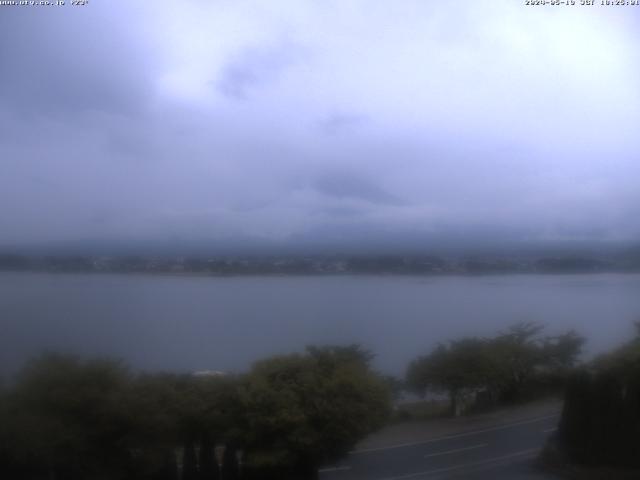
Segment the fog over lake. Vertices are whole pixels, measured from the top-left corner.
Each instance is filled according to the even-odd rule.
[[[44,349],[120,357],[137,369],[190,371],[204,369],[242,371],[262,356],[299,350],[308,344],[360,343],[376,353],[375,366],[385,373],[402,374],[408,362],[441,341],[464,335],[490,335],[516,321],[533,320],[547,324],[549,334],[572,328],[588,337],[587,352],[593,354],[616,345],[632,333],[632,322],[640,318],[640,274],[563,275],[445,276],[375,276],[189,277],[183,276],[27,274],[1,273],[0,278],[0,368],[5,375],[14,371],[30,356]]]

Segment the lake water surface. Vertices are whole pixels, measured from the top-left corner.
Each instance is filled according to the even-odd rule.
[[[601,351],[627,339],[633,331],[632,322],[640,318],[640,275],[605,274],[593,275],[516,275],[494,276],[391,276],[185,277],[132,275],[0,273],[0,370],[6,374],[18,368],[26,358],[44,349],[120,357],[136,368],[186,371],[208,369],[243,371],[259,357],[300,350],[307,344],[359,343],[376,352],[376,366],[382,371],[401,375],[411,358],[426,352],[438,342],[464,335],[490,335],[519,320],[534,320],[547,324],[550,334],[572,328],[587,336],[589,354]]]

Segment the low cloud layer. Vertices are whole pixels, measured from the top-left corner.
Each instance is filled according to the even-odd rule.
[[[338,245],[345,237],[391,243],[403,238],[444,238],[448,233],[496,232],[530,241],[635,241],[640,234],[639,151],[640,100],[639,9],[598,7],[532,8],[510,1],[457,3],[342,1],[282,1],[275,5],[250,1],[160,1],[142,5],[113,0],[83,7],[0,7],[0,245],[30,245],[99,239],[123,242],[179,238],[214,244],[232,239],[294,243],[306,239]]]

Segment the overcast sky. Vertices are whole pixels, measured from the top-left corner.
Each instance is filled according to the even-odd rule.
[[[449,232],[503,232],[529,240],[633,240],[640,237],[640,7],[526,7],[520,0],[450,2],[359,0],[285,1],[199,0],[149,1],[91,0],[87,7],[0,7],[0,246],[95,239],[132,240],[179,238],[217,241],[244,238],[284,241],[353,238],[427,238]]]

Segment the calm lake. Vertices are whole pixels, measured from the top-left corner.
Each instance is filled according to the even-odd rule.
[[[422,276],[186,277],[132,275],[0,273],[0,370],[6,374],[14,371],[30,356],[44,349],[120,357],[139,369],[189,371],[207,369],[242,371],[262,356],[301,350],[306,344],[359,343],[376,352],[375,366],[386,373],[401,374],[412,357],[425,353],[438,342],[464,335],[490,335],[516,321],[533,320],[547,324],[549,334],[572,328],[587,336],[590,355],[616,345],[633,333],[632,321],[640,319],[640,275],[605,274],[591,275]]]

